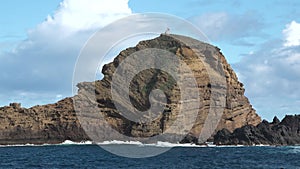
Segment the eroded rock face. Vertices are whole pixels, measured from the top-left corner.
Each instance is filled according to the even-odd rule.
[[[94,104],[98,105],[99,111],[103,113],[107,122],[116,130],[122,134],[131,137],[150,137],[167,133],[171,135],[175,135],[179,133],[174,130],[168,131],[180,114],[178,107],[180,104],[180,90],[176,81],[165,72],[155,69],[150,69],[143,71],[136,75],[131,82],[129,95],[130,99],[130,103],[125,102],[121,99],[116,102],[126,108],[128,104],[132,104],[136,108],[141,111],[149,109],[149,92],[156,89],[162,89],[167,97],[167,103],[163,112],[153,121],[146,123],[140,123],[131,121],[125,118],[116,108],[111,95],[112,78],[121,63],[128,57],[146,49],[159,49],[167,51],[171,53],[176,57],[185,62],[192,71],[197,83],[197,88],[191,87],[191,92],[198,90],[200,95],[200,107],[197,108],[198,114],[195,121],[187,137],[181,142],[193,142],[200,143],[207,140],[198,140],[200,134],[204,127],[205,121],[208,117],[209,113],[215,113],[212,117],[217,116],[219,109],[215,109],[210,112],[211,106],[221,106],[221,119],[217,120],[218,124],[216,131],[225,128],[231,131],[242,126],[250,124],[255,126],[262,121],[250,104],[248,100],[244,95],[244,91],[243,84],[239,82],[236,75],[218,48],[208,44],[187,37],[176,35],[161,35],[160,37],[150,40],[140,42],[136,47],[130,48],[123,51],[115,58],[113,62],[104,66],[102,72],[104,75],[104,79],[91,83],[87,82],[78,84],[79,92],[77,100],[79,104],[88,105],[87,110],[89,106],[88,102],[92,100],[88,98],[96,97]],[[122,70],[122,72],[127,72],[123,75],[129,74],[134,71],[136,63],[132,63],[127,70]],[[125,86],[117,86],[117,89],[124,90]],[[220,105],[223,100],[225,102],[223,107]],[[147,55],[154,54],[150,51]],[[188,112],[193,110],[184,110]]]
[[[15,103],[5,107],[0,107],[0,144],[23,144],[30,143],[34,144],[55,143],[60,143],[66,140],[82,141],[89,139],[85,133],[82,129],[77,119],[73,106],[73,101],[71,98],[67,98],[56,103],[43,106],[35,106],[29,109],[21,108],[21,105]]]
[[[185,62],[192,71],[198,86],[191,87],[190,91],[191,93],[196,91],[200,93],[199,107],[191,107],[184,112],[197,110],[198,114],[191,125],[191,130],[185,132],[189,135],[181,142],[194,142],[199,143],[199,136],[209,115],[211,105],[219,106],[224,105],[221,109],[221,120],[216,120],[217,124],[216,131],[225,128],[230,132],[245,125],[251,125],[255,126],[261,122],[260,118],[252,107],[248,100],[244,95],[244,91],[243,84],[239,82],[236,75],[218,48],[208,44],[197,41],[191,38],[177,35],[161,35],[160,37],[150,40],[142,41],[135,47],[129,48],[123,51],[115,58],[113,62],[104,66],[102,71],[104,75],[104,79],[94,82],[85,82],[78,84],[78,94],[72,98],[68,98],[53,104],[41,106],[36,106],[29,109],[22,108],[17,104],[12,104],[6,107],[0,108],[0,144],[41,143],[55,143],[67,140],[80,141],[89,139],[82,126],[86,129],[95,131],[98,139],[95,141],[103,141],[107,138],[116,139],[120,138],[109,132],[103,133],[99,136],[97,131],[106,129],[107,124],[120,134],[130,137],[152,137],[166,133],[175,138],[178,133],[173,130],[168,130],[173,123],[180,115],[179,105],[183,104],[180,100],[180,85],[166,72],[156,69],[148,69],[137,74],[130,83],[129,90],[130,103],[137,109],[141,111],[147,110],[150,106],[149,95],[152,90],[157,89],[163,90],[168,100],[162,113],[156,111],[157,117],[150,122],[134,122],[127,119],[116,109],[115,104],[112,100],[111,90],[112,78],[116,70],[122,61],[132,54],[147,49],[152,48],[164,50],[171,53],[176,57]],[[130,104],[117,99],[121,105],[125,105]],[[217,116],[219,109],[212,112]],[[97,118],[100,113],[104,119]],[[129,74],[134,68],[133,66],[131,70],[127,70]],[[75,110],[79,112],[76,117]],[[117,86],[122,90],[122,86]],[[94,105],[98,109],[93,109]],[[171,141],[167,139],[161,141]],[[218,99],[210,99],[213,97]]]
[[[248,125],[244,126],[241,128],[235,129],[232,133],[226,129],[221,130],[214,136],[214,140],[215,144],[224,145],[261,145],[259,144],[268,145],[300,145],[300,115],[296,115],[294,116],[287,116],[280,122],[276,116],[273,121],[270,123],[264,120],[263,122],[256,126]]]

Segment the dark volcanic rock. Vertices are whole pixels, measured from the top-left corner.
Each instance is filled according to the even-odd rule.
[[[273,125],[276,124],[280,123],[280,121],[277,117],[276,115],[273,119],[272,123]]]
[[[257,145],[261,144],[268,145],[300,145],[300,115],[291,116],[287,116],[280,122],[277,117],[274,117],[273,122],[269,123],[265,120],[257,126],[249,125],[244,126],[233,131],[232,133],[226,129],[223,129],[217,132],[217,133],[214,137],[214,143],[220,145]]]

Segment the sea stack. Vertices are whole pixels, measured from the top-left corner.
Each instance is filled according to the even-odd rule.
[[[139,42],[136,46],[124,50],[115,58],[113,62],[105,65],[102,71],[104,75],[103,79],[93,82],[83,82],[78,84],[78,94],[70,98],[64,99],[54,104],[39,106],[35,106],[29,109],[23,108],[18,104],[12,104],[8,106],[0,108],[0,144],[53,143],[62,142],[66,140],[79,141],[90,139],[83,129],[77,117],[90,119],[88,124],[90,128],[106,123],[119,133],[131,137],[151,137],[159,135],[168,129],[180,114],[177,105],[180,101],[178,85],[169,77],[167,73],[156,69],[151,69],[141,72],[133,79],[129,89],[131,104],[137,109],[143,111],[149,109],[149,93],[155,89],[166,89],[167,103],[163,112],[154,120],[148,123],[141,123],[133,122],[125,118],[116,108],[112,99],[111,90],[112,78],[117,68],[128,56],[142,50],[154,48],[164,50],[170,52],[183,61],[190,67],[197,82],[197,87],[192,90],[198,90],[201,95],[199,102],[200,105],[197,117],[190,131],[187,131],[187,135],[181,142],[191,142],[200,143],[197,140],[202,130],[206,120],[210,112],[211,101],[211,97],[218,97],[218,89],[215,93],[211,92],[213,87],[226,90],[226,94],[219,97],[224,97],[224,105],[220,119],[214,133],[224,128],[231,132],[238,128],[247,125],[257,126],[261,121],[261,118],[257,115],[244,93],[243,83],[239,82],[237,76],[224,57],[219,48],[206,43],[201,42],[192,38],[179,35],[163,34],[154,39]],[[93,104],[97,104],[98,111],[104,118],[105,122],[93,119],[93,115],[89,116],[76,113],[74,106],[84,108],[85,99],[90,97],[92,96],[96,98]],[[217,86],[212,86],[211,79],[215,77],[221,66],[224,77],[224,84]],[[208,69],[213,72],[211,74],[207,73]],[[203,64],[199,64],[199,56]]]
[[[200,134],[203,130],[205,124],[208,117],[209,113],[218,113],[210,110],[212,106],[223,99],[225,103],[222,108],[221,116],[215,131],[225,128],[231,131],[237,128],[247,125],[256,125],[260,123],[261,119],[252,107],[244,93],[243,83],[239,82],[237,76],[224,57],[219,48],[199,41],[189,37],[169,34],[163,34],[156,38],[140,42],[134,47],[129,48],[121,52],[112,62],[105,65],[102,70],[104,77],[103,79],[95,82],[86,82],[78,84],[79,91],[77,96],[75,97],[81,107],[85,107],[80,104],[86,105],[82,99],[89,103],[91,99],[86,99],[95,96],[97,108],[99,112],[103,112],[105,119],[115,130],[124,135],[131,137],[152,137],[165,132],[174,122],[180,114],[178,108],[180,92],[176,83],[165,72],[155,69],[150,69],[141,72],[134,77],[129,87],[130,103],[119,103],[126,106],[126,104],[132,104],[139,110],[143,111],[149,109],[149,94],[151,90],[158,89],[164,89],[168,102],[162,114],[149,123],[137,123],[129,120],[123,116],[121,112],[117,110],[113,101],[111,93],[112,81],[114,74],[122,62],[132,55],[140,51],[145,51],[145,49],[158,49],[170,52],[176,57],[185,62],[192,72],[196,80],[197,85],[196,89],[191,89],[191,91],[198,90],[200,94],[200,105],[197,116],[192,128],[181,142],[190,142],[201,143],[198,139]],[[121,70],[129,74],[134,71],[135,63],[130,63],[131,70]],[[218,77],[220,73],[219,69],[222,69],[222,73],[224,77],[221,82]],[[170,135],[177,135],[177,131],[169,131]],[[144,53],[144,55],[151,55],[154,51],[149,51],[148,53]],[[222,93],[221,89],[225,89],[225,95]],[[123,86],[116,86],[122,90]],[[214,85],[211,79],[215,80]],[[164,141],[171,141],[169,139]],[[204,142],[207,140],[200,140]],[[215,91],[212,91],[214,87]]]

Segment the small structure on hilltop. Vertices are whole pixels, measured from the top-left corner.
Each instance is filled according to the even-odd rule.
[[[21,108],[21,103],[10,103],[9,106],[15,108],[13,109]]]
[[[170,28],[167,28],[166,32],[165,30],[165,35],[169,35],[170,33]]]

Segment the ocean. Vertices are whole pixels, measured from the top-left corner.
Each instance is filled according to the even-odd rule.
[[[216,168],[234,169],[235,168],[253,169],[255,168],[278,169],[282,168],[287,169],[291,169],[300,168],[300,146],[285,146],[281,147],[267,146],[259,146],[247,147],[243,146],[213,147],[188,146],[174,147],[168,151],[157,156],[146,158],[129,158],[117,156],[106,151],[97,145],[89,144],[76,144],[68,143],[70,144],[34,146],[33,145],[13,146],[4,146],[0,147],[0,168],[101,168],[105,169],[116,168],[150,169],[181,168],[179,169],[205,168],[209,169]],[[108,144],[107,146],[111,146],[131,148],[136,148],[142,145],[116,144]]]

